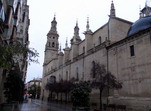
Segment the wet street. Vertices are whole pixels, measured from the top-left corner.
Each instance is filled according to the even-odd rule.
[[[28,103],[24,103],[19,106],[19,111],[72,111],[72,108],[68,106],[64,105],[56,104],[54,103],[50,103],[44,102],[40,100],[33,100],[31,101],[26,102]],[[16,111],[18,111],[17,109]]]
[[[18,111],[47,111],[47,109],[42,109],[42,106],[35,104],[31,102],[27,102],[29,103],[24,103],[19,106],[19,108],[20,110]]]

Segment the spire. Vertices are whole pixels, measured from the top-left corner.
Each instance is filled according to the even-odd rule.
[[[115,9],[114,5],[113,0],[112,0],[110,12],[110,16],[113,17],[117,16],[116,15],[115,13]]]
[[[65,48],[68,48],[68,38],[66,38]]]
[[[63,55],[62,48],[61,49],[61,45],[60,43],[59,53],[58,53],[61,57]]]
[[[77,18],[76,25],[77,27],[78,25],[78,20]]]
[[[72,39],[71,40],[71,44],[80,42],[81,40],[79,34],[79,33],[78,20],[77,22],[76,20],[76,26],[74,28],[74,35]]]
[[[51,31],[56,32],[56,26],[57,24],[56,19],[56,15],[54,15],[53,21],[51,23]]]
[[[76,21],[76,25],[74,29],[74,36],[79,36],[79,32],[78,21]]]
[[[59,51],[61,52],[61,42],[60,45]]]
[[[87,21],[86,30],[87,31],[91,30],[89,28],[89,17],[87,17]]]
[[[89,25],[89,17],[87,17],[87,21],[86,30],[84,33],[85,34],[92,34],[92,32]]]
[[[56,14],[54,12],[54,21],[56,18]]]

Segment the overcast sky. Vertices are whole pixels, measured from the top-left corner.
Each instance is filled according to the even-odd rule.
[[[26,81],[28,82],[29,81],[33,79],[33,78],[42,77],[43,67],[44,53],[45,45],[47,38],[47,34],[50,29],[51,25],[51,21],[52,21],[55,13],[56,17],[57,25],[57,29],[59,36],[59,44],[60,42],[63,49],[67,37],[69,42],[72,37],[73,37],[74,29],[77,19],[78,21],[78,25],[80,29],[80,31],[79,31],[81,39],[85,39],[83,33],[86,29],[86,25],[87,17],[89,17],[90,28],[93,32],[99,28],[107,22],[109,18],[108,16],[110,13],[111,2],[112,0],[28,0],[29,10],[30,25],[29,30],[29,35],[30,45],[29,47],[35,48],[39,53],[39,64],[32,63],[28,66],[27,77]],[[116,11],[116,16],[123,19],[133,22],[135,22],[139,17],[139,11],[140,7],[142,9],[145,5],[146,0],[113,0],[114,4]],[[151,0],[147,0],[149,6]]]

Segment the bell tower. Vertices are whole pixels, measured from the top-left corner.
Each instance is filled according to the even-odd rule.
[[[47,35],[47,42],[45,46],[45,55],[44,64],[47,64],[48,63],[53,59],[57,58],[58,50],[58,44],[59,46],[58,40],[59,36],[57,32],[57,25],[56,18],[54,15],[53,21],[51,23],[51,28]]]

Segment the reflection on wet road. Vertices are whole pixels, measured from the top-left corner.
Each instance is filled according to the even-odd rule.
[[[39,100],[34,100],[30,101],[26,102],[28,103],[24,103],[19,106],[20,111],[72,111],[72,108],[68,106],[57,104],[53,103],[49,103],[43,102]]]

